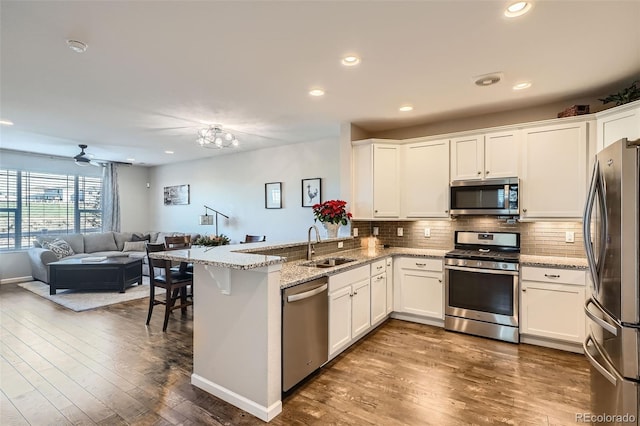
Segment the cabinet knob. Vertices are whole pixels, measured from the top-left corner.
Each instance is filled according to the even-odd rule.
[[[378,210],[374,210],[374,213],[378,213]]]
[[[440,282],[438,283],[442,283],[442,279],[437,280]]]
[[[526,292],[526,288],[525,288],[521,290],[523,291],[521,292]]]
[[[490,175],[490,170],[489,172],[488,170],[484,173],[488,175],[489,173]]]
[[[480,171],[478,171],[477,174],[480,175],[483,173]]]
[[[450,211],[448,210],[443,211],[446,213],[447,213]]]
[[[524,207],[523,212],[526,213],[527,211],[526,207],[525,209]]]

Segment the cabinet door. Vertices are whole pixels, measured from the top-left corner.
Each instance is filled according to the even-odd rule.
[[[576,343],[582,343],[585,338],[585,316],[584,312],[585,292],[585,286],[558,284],[554,284],[523,280],[521,294],[521,333],[536,336]]]
[[[351,286],[329,293],[329,356],[338,351],[349,343],[351,339],[351,319],[352,314],[351,303]]]
[[[393,311],[394,305],[394,276],[392,259],[388,258],[386,261],[387,266],[386,269],[386,313],[389,314]]]
[[[471,135],[471,136],[455,138],[451,140],[451,180],[483,179],[484,161],[484,135]]]
[[[519,144],[518,131],[512,131],[508,132],[498,132],[485,135],[485,157],[484,174],[485,178],[500,178],[515,177],[519,176],[520,150]]]
[[[386,272],[372,277],[371,280],[371,301],[370,305],[371,315],[371,324],[374,325],[382,320],[386,317],[387,304],[386,297],[387,299]]]
[[[447,217],[449,206],[449,140],[439,140],[412,144],[403,147],[403,152],[402,199],[402,216],[410,218],[415,217]]]
[[[402,312],[433,318],[443,319],[444,303],[444,295],[442,278],[442,274],[416,270],[402,269],[400,287],[401,307]]]
[[[355,339],[358,335],[367,331],[370,325],[370,279],[369,279],[368,279],[352,284],[352,298],[351,302],[352,314],[351,337]]]
[[[634,109],[626,106],[615,108],[618,112],[607,114],[597,119],[598,147],[598,151],[606,147],[620,139],[625,138],[632,140],[640,138],[640,102]]]
[[[395,145],[387,145],[375,144],[373,154],[373,217],[399,217],[400,213],[400,203],[399,184],[400,169],[399,165],[400,157],[400,147]]]
[[[587,145],[586,122],[574,123],[562,125],[546,126],[537,128],[525,129],[523,136],[523,154],[520,207],[522,218],[581,218],[587,187],[586,177],[587,161]]]

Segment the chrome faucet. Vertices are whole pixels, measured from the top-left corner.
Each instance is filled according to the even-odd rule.
[[[312,225],[308,230],[308,241],[307,256],[307,260],[312,260],[313,255],[315,252],[313,248],[313,246],[311,242],[311,230],[315,230],[316,239],[316,243],[322,242],[321,241],[318,229],[315,225]]]

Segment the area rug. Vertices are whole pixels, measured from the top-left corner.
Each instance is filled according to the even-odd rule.
[[[57,294],[53,295],[49,295],[49,286],[39,281],[33,281],[20,283],[19,286],[40,296],[50,300],[67,308],[78,312],[138,299],[149,297],[149,277],[143,275],[143,285],[135,285],[127,288],[124,294],[116,291],[63,290],[57,290]],[[155,289],[159,293],[164,292],[164,289]]]

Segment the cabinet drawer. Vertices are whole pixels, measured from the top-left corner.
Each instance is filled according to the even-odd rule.
[[[371,276],[373,276],[381,273],[385,271],[386,269],[386,259],[382,259],[374,262],[371,265]]]
[[[443,263],[442,259],[423,258],[415,257],[409,257],[405,258],[399,258],[396,262],[396,266],[403,269],[425,270],[432,271],[436,271],[440,272],[443,271]]]
[[[370,265],[365,265],[354,269],[334,275],[329,277],[329,293],[336,290],[352,284],[356,282],[364,280],[368,280],[370,276]]]
[[[580,270],[561,269],[532,267],[523,267],[521,272],[523,281],[534,281],[552,283],[558,283],[584,286],[586,278],[586,271]]]

